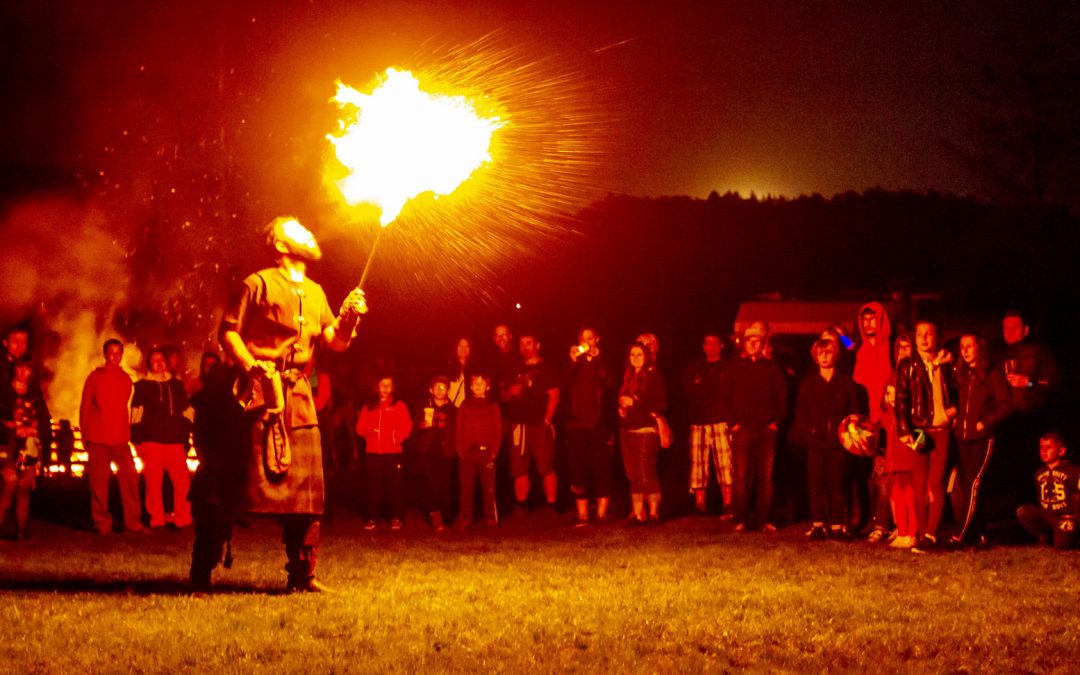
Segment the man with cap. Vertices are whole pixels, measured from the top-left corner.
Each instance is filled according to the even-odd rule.
[[[753,493],[755,521],[767,532],[775,531],[775,527],[770,521],[770,509],[772,497],[772,476],[778,430],[787,413],[787,383],[779,366],[767,356],[768,325],[763,321],[755,321],[743,333],[743,354],[732,363],[731,374],[728,384],[726,408],[729,412],[729,427],[732,434],[736,531],[745,531],[750,524],[750,498]]]
[[[275,252],[277,265],[247,276],[223,314],[219,335],[223,349],[242,374],[237,389],[243,406],[242,455],[238,460],[241,476],[236,492],[236,513],[275,515],[281,521],[287,558],[287,592],[316,592],[325,589],[314,581],[320,517],[324,509],[324,484],[319,427],[309,378],[318,341],[334,351],[345,351],[353,337],[361,315],[368,311],[363,292],[357,287],[347,297],[335,318],[322,288],[306,276],[306,263],[321,259],[321,251],[312,233],[292,217],[280,217],[268,224],[268,240]],[[208,590],[211,570],[192,567],[192,586],[197,590]]]

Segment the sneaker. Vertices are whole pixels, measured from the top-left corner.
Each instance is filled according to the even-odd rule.
[[[441,512],[436,511],[429,513],[432,526],[435,532],[440,533],[446,530],[445,525]]]
[[[769,534],[777,532],[777,527],[771,523],[767,523],[763,525],[762,530],[764,533]]]
[[[887,547],[901,549],[910,549],[914,548],[916,542],[914,536],[896,536],[892,541],[887,544]]]
[[[746,525],[743,523],[737,523],[734,528],[734,531],[737,532],[742,533],[747,531]]]
[[[868,542],[873,544],[880,543],[886,539],[887,534],[884,529],[879,527],[875,527],[870,533],[867,538]]]
[[[390,525],[390,529],[396,531],[401,530],[403,525],[401,519],[392,519]]]
[[[485,527],[492,528],[497,528],[499,525],[499,521],[493,518],[485,521],[484,523]]]
[[[805,534],[806,538],[811,541],[825,541],[828,537],[828,533],[823,524],[814,524]]]
[[[584,528],[589,526],[590,524],[589,520],[587,516],[577,516],[574,523],[573,528]]]
[[[836,525],[829,527],[829,538],[838,541],[847,541],[849,537],[847,530],[843,526]]]
[[[288,581],[286,588],[286,593],[290,594],[307,593],[332,593],[333,591],[328,587],[313,579],[302,581]]]
[[[730,521],[734,519],[734,514],[729,512],[720,515],[719,518],[721,522],[726,522]]]
[[[372,531],[376,529],[376,522],[373,520],[367,520],[364,526],[364,530],[368,531]]]
[[[644,519],[640,519],[632,514],[627,520],[625,524],[627,528],[628,527],[632,528],[637,527],[641,527],[645,526],[647,521]]]

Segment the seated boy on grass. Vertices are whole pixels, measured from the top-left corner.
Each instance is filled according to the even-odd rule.
[[[1047,432],[1042,435],[1039,441],[1040,456],[1044,465],[1035,476],[1040,505],[1021,505],[1016,512],[1021,524],[1044,544],[1051,544],[1058,549],[1071,548],[1076,539],[1076,531],[1080,510],[1080,469],[1064,458],[1067,452],[1063,437],[1057,432]]]

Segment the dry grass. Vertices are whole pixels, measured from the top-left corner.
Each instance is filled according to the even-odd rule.
[[[1080,656],[1080,614],[1075,610],[1080,571],[1078,555],[1028,547],[920,556],[863,544],[805,543],[793,528],[770,537],[758,534],[734,535],[714,521],[687,518],[645,531],[613,527],[584,531],[553,527],[437,537],[415,522],[400,533],[365,533],[351,520],[328,523],[320,553],[320,577],[337,592],[331,595],[282,596],[283,556],[276,527],[264,521],[237,532],[235,567],[216,576],[221,592],[203,599],[183,594],[191,533],[101,538],[43,524],[28,543],[0,543],[0,660],[8,672],[161,671],[243,672],[263,668],[289,672],[478,671],[568,670],[614,672],[725,671],[735,669],[798,671],[844,670],[1069,672]]]

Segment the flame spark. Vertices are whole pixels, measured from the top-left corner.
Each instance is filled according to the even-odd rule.
[[[334,101],[343,110],[356,112],[341,122],[340,135],[328,135],[338,159],[349,173],[337,184],[349,205],[372,203],[381,207],[380,224],[384,227],[395,219],[410,199],[427,192],[449,195],[482,164],[491,160],[490,148],[492,136],[505,123],[498,118],[481,116],[465,97],[431,94],[421,90],[419,81],[412,73],[388,68],[382,83],[370,94],[364,94],[339,81]]]
[[[473,175],[451,195],[439,198],[437,208],[429,208],[428,196],[417,197],[395,224],[394,237],[384,239],[379,252],[395,270],[392,283],[381,290],[402,300],[428,299],[432,291],[493,305],[508,302],[512,291],[501,282],[516,269],[536,263],[546,246],[563,246],[575,236],[575,213],[607,192],[597,181],[617,126],[610,112],[612,87],[541,45],[511,41],[505,34],[494,33],[464,44],[425,45],[405,65],[429,90],[465,96],[483,116],[500,120],[504,124],[493,136],[490,148],[491,161]],[[344,176],[330,144],[323,178],[333,205],[323,221],[340,223],[362,251],[375,235],[370,229],[345,225],[358,219],[357,207],[346,203],[337,184]],[[377,275],[372,283],[379,284],[385,277]]]

